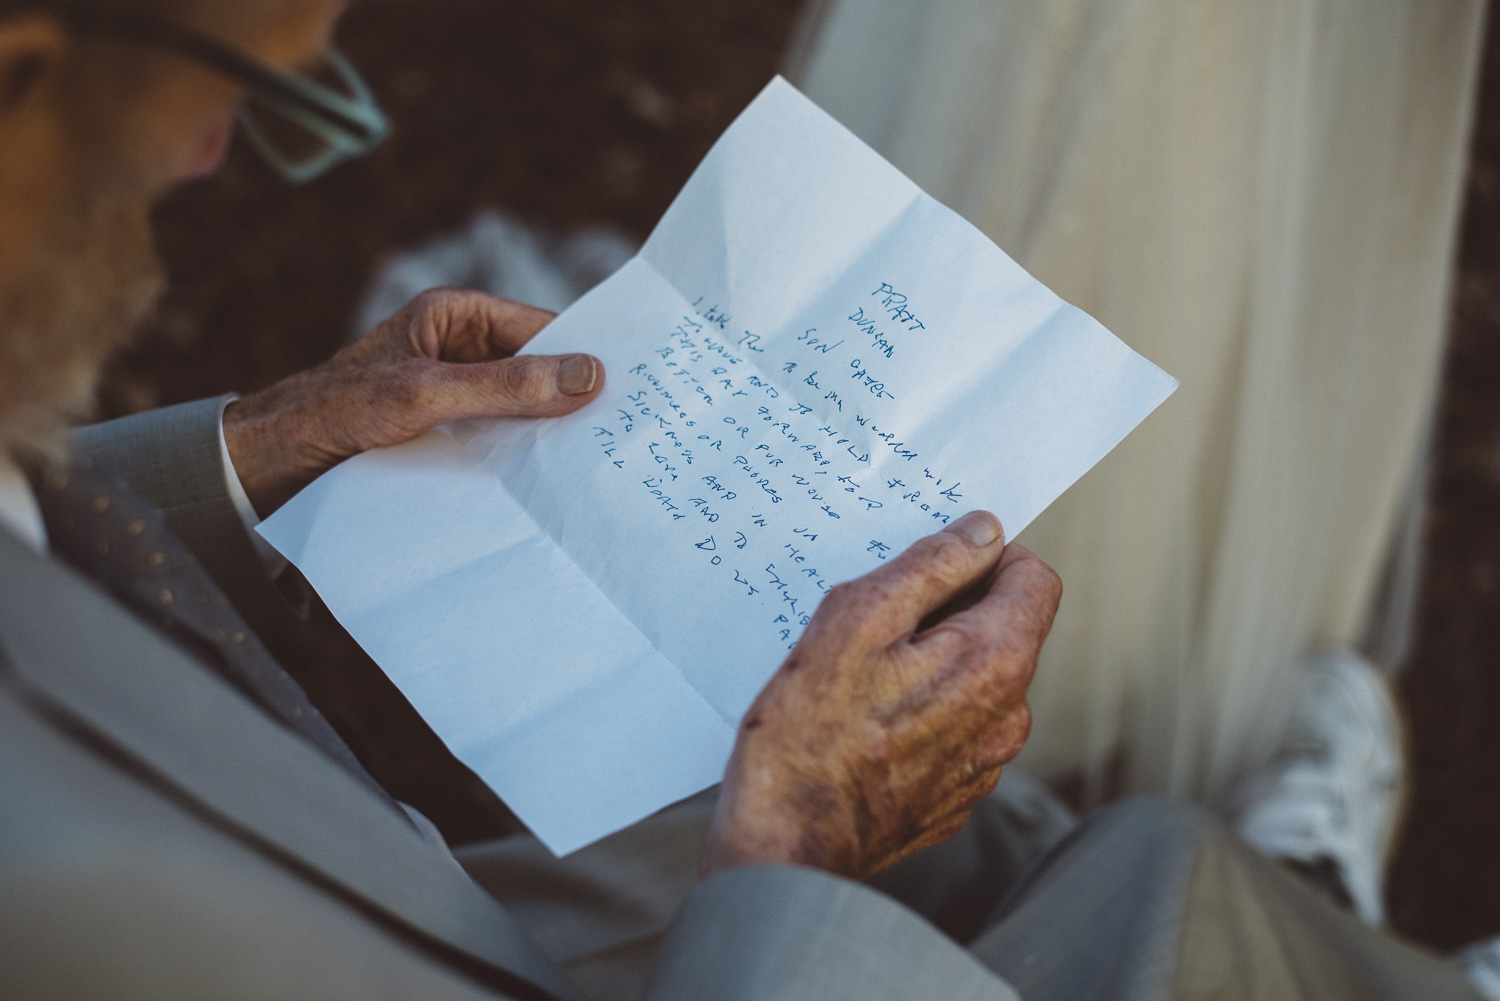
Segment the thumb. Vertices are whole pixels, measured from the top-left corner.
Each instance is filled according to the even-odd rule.
[[[554,417],[574,412],[593,400],[603,387],[604,371],[601,361],[585,353],[554,356],[527,355],[490,362],[464,364],[428,363],[428,398],[432,418],[439,423],[471,417],[497,416]]]
[[[975,510],[938,533],[919,540],[908,549],[865,576],[834,589],[843,592],[838,600],[868,610],[872,627],[868,638],[883,644],[911,635],[924,619],[980,581],[995,568],[1006,547],[1001,523],[990,513]]]

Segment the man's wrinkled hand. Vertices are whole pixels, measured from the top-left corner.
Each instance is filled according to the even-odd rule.
[[[1061,596],[1061,582],[1049,567],[1020,545],[1006,546],[997,519],[977,511],[914,546],[876,571],[829,592],[794,650],[744,716],[702,862],[703,873],[740,865],[791,863],[859,879],[958,833],[977,802],[994,789],[1004,765],[1020,751],[1031,729],[1026,692]]]
[[[597,396],[604,382],[603,364],[587,354],[512,357],[556,315],[548,311],[473,291],[436,288],[417,297],[403,309],[325,363],[231,404],[225,414],[224,433],[236,471],[256,511],[265,517],[320,474],[349,457],[372,448],[405,442],[437,426],[465,418],[492,416],[557,417],[578,410]]]

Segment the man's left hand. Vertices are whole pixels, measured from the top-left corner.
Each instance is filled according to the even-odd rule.
[[[604,384],[603,364],[588,354],[513,357],[556,314],[475,291],[436,289],[426,292],[325,363],[230,404],[224,416],[224,432],[236,473],[257,512],[265,517],[327,469],[365,450],[408,441],[433,428],[459,419],[488,416],[555,417],[577,411],[596,397]]]

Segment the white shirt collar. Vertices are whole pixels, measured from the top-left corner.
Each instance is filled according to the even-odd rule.
[[[39,551],[46,552],[48,548],[48,539],[42,516],[28,480],[14,460],[6,450],[0,448],[0,523]]]

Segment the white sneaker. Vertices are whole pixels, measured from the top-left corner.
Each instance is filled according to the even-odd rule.
[[[1242,838],[1267,856],[1288,861],[1315,878],[1320,871],[1334,870],[1355,911],[1371,926],[1384,924],[1383,877],[1403,797],[1404,762],[1401,725],[1393,695],[1383,675],[1363,658],[1348,650],[1332,650],[1313,655],[1307,663],[1305,682],[1286,737],[1270,765],[1247,780],[1235,798],[1236,826]]]
[[[1500,937],[1485,942],[1477,943],[1462,950],[1453,957],[1456,962],[1478,994],[1486,1001],[1500,1001]]]

